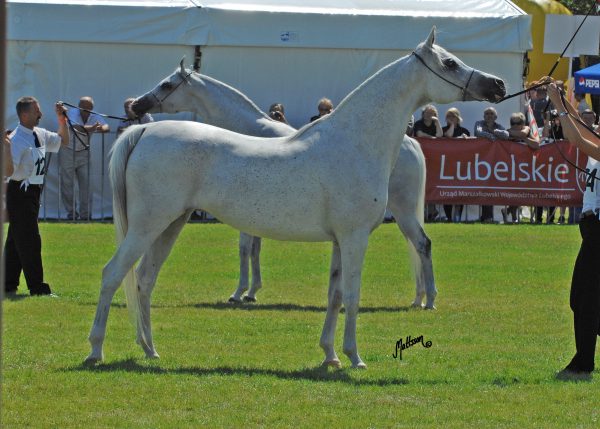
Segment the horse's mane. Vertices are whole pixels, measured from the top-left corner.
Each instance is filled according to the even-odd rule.
[[[269,119],[269,116],[263,111],[249,98],[244,94],[237,89],[223,82],[209,76],[194,71],[190,72],[190,76],[193,76],[203,81],[208,82],[217,87],[222,93],[229,92],[239,99],[241,103],[245,103],[258,114],[265,117],[265,118]],[[186,74],[188,71],[186,68]]]

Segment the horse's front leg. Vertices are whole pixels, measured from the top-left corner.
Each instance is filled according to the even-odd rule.
[[[321,365],[341,368],[341,363],[334,349],[335,330],[339,313],[342,303],[341,276],[341,258],[339,245],[333,241],[328,294],[328,302],[326,318],[324,324],[320,341],[320,345],[325,353],[325,359]]]
[[[151,326],[151,295],[157,279],[160,269],[167,258],[174,244],[182,229],[189,219],[191,212],[188,212],[177,219],[157,238],[144,255],[136,271],[138,284],[141,318],[141,322],[137,327],[137,341],[143,349],[148,358],[158,358],[159,356],[154,347]]]
[[[260,265],[261,237],[254,236],[252,241],[250,259],[251,263],[252,275],[252,282],[250,290],[244,298],[244,302],[256,302],[256,294],[262,286],[261,270]]]
[[[340,243],[342,270],[342,298],[345,311],[345,322],[343,351],[350,358],[353,368],[366,368],[366,364],[362,360],[358,354],[356,338],[356,328],[360,297],[360,293],[362,269],[369,236],[369,231],[355,231],[347,237],[340,238]]]
[[[239,283],[237,289],[229,298],[229,302],[236,303],[241,303],[243,295],[249,288],[249,260],[252,249],[253,237],[247,234],[240,232],[239,241],[239,254],[240,266]]]

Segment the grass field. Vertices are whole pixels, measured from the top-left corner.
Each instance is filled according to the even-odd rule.
[[[344,316],[340,317],[335,344],[345,369],[324,371],[319,366],[323,356],[318,344],[325,313],[330,244],[264,241],[262,257],[264,287],[255,306],[231,306],[225,303],[237,284],[237,232],[220,224],[191,224],[186,227],[162,271],[153,298],[153,329],[160,360],[144,360],[128,317],[122,290],[117,293],[109,317],[104,363],[91,369],[81,365],[89,350],[87,339],[97,302],[101,270],[114,251],[113,226],[101,224],[74,225],[42,223],[46,277],[60,298],[26,298],[24,284],[18,298],[3,301],[3,333],[2,428],[194,428],[199,427],[406,428],[437,427],[462,428],[600,428],[600,374],[590,382],[560,382],[553,375],[567,363],[574,352],[571,315],[568,305],[570,274],[580,239],[575,226],[526,226],[434,224],[426,226],[433,241],[434,266],[438,289],[437,312],[409,309],[415,292],[404,241],[394,224],[385,224],[372,234],[364,271],[358,330],[359,350],[368,370],[350,370],[348,359],[341,353]],[[429,349],[418,345],[403,351],[403,360],[392,358],[396,342],[410,335],[433,342]]]

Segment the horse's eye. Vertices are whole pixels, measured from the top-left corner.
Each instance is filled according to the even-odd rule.
[[[457,63],[452,59],[450,58],[443,60],[444,65],[449,69],[454,69],[457,67]]]
[[[172,84],[169,82],[165,82],[160,85],[161,89],[166,90],[170,90],[172,88]]]

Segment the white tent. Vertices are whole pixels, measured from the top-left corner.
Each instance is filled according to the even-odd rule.
[[[202,53],[200,71],[239,88],[265,110],[274,102],[282,102],[292,125],[299,127],[315,114],[318,99],[326,95],[336,104],[351,90],[382,66],[408,53],[426,37],[434,24],[438,30],[438,42],[469,64],[502,77],[508,84],[509,91],[522,88],[523,53],[531,48],[530,17],[508,0],[462,0],[458,1],[412,0],[191,0],[152,1],[8,0],[8,46],[7,125],[15,125],[14,103],[20,95],[35,95],[46,113],[41,125],[50,129],[56,128],[52,112],[53,101],[62,100],[75,104],[81,95],[94,96],[97,111],[120,115],[124,98],[145,92],[174,69],[183,55],[192,63],[198,50]],[[106,153],[115,135],[105,137],[105,148],[101,149],[100,136],[94,136],[91,174],[94,184],[94,217],[111,215],[108,181],[102,182]],[[54,217],[65,214],[58,204],[57,162],[52,161],[42,216]],[[469,129],[485,107],[479,103],[457,103]],[[496,106],[501,120],[507,124],[510,113],[522,109],[517,98]],[[202,120],[189,115],[179,115],[183,118]]]

